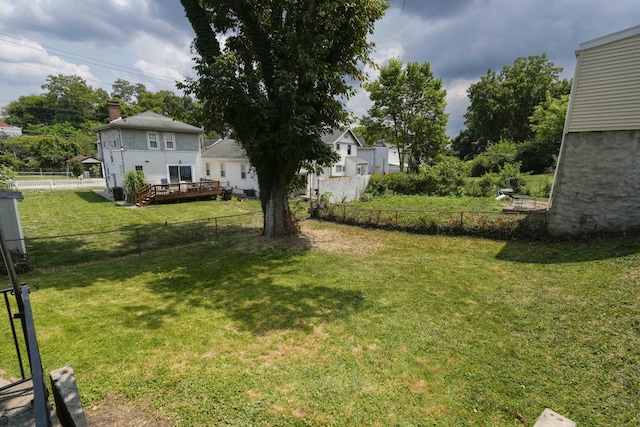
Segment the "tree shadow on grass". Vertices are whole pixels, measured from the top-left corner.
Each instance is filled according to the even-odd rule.
[[[103,197],[99,195],[92,191],[76,191],[75,194],[80,198],[89,203],[109,203],[113,204],[114,202]]]
[[[630,237],[598,238],[580,240],[556,242],[536,242],[532,243],[520,242],[508,242],[495,257],[500,260],[541,264],[555,264],[572,263],[626,257],[640,252],[640,238],[634,236]]]
[[[305,259],[304,254],[311,245],[302,239],[287,243],[266,241],[255,232],[249,233],[243,228],[244,234],[227,235],[219,241],[185,246],[146,254],[141,257],[134,256],[110,263],[100,263],[87,266],[87,274],[78,274],[84,267],[76,267],[73,281],[64,281],[64,272],[59,270],[53,284],[38,284],[43,288],[50,286],[60,290],[91,286],[103,280],[116,284],[120,282],[124,283],[137,276],[149,276],[149,280],[142,280],[137,284],[143,293],[148,291],[156,297],[147,304],[140,303],[139,299],[125,300],[112,308],[124,326],[129,328],[155,330],[164,327],[168,322],[179,321],[185,311],[202,309],[223,314],[234,323],[235,328],[261,336],[269,331],[292,329],[309,332],[319,323],[347,317],[365,307],[363,292],[329,285],[309,275],[310,261]],[[334,283],[328,272],[326,277]]]

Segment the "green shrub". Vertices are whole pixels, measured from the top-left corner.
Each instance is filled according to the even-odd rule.
[[[69,162],[69,169],[72,174],[77,177],[81,177],[84,174],[85,170],[83,164],[79,161],[75,160]]]
[[[470,174],[474,177],[480,177],[488,173],[498,173],[504,164],[512,162],[515,160],[517,153],[517,146],[514,142],[505,140],[490,146],[487,150],[470,161]]]
[[[123,188],[127,202],[133,202],[136,194],[139,188],[146,184],[146,177],[142,171],[130,171],[125,174],[123,180]]]
[[[527,172],[531,172],[535,174],[539,174],[544,173],[547,168],[555,166],[556,162],[556,156],[559,154],[560,144],[556,142],[544,142],[531,140],[518,144],[517,151],[516,160],[522,163],[522,171]]]
[[[17,174],[12,168],[5,165],[0,165],[0,190],[11,190],[13,183],[17,176]]]

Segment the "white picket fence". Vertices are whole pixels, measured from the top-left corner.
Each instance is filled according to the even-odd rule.
[[[106,180],[102,178],[79,178],[77,179],[53,179],[31,180],[23,180],[17,179],[12,182],[12,188],[19,191],[24,190],[59,190],[74,189],[97,188],[106,188]]]

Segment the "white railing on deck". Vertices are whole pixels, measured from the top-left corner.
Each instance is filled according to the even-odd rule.
[[[23,180],[17,179],[12,182],[12,188],[19,191],[24,190],[60,190],[73,189],[96,188],[106,188],[106,180],[102,178],[90,178],[88,179],[80,178],[78,179],[53,179],[31,180]]]

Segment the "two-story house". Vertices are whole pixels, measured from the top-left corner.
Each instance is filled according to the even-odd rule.
[[[121,117],[119,103],[109,103],[109,123],[92,129],[98,134],[98,157],[103,161],[105,178],[109,189],[122,186],[124,173],[135,170],[144,172],[149,184],[159,184],[200,181],[201,175],[201,145],[203,129],[149,111],[125,118]]]

